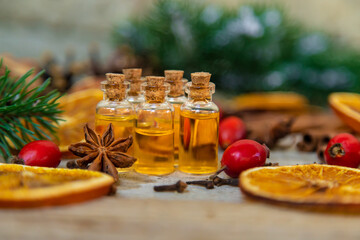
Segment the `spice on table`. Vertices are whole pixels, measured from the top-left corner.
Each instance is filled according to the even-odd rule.
[[[77,165],[81,168],[86,168],[90,164],[87,170],[97,171],[101,171],[106,173],[112,176],[117,182],[118,178],[118,172],[116,168],[126,168],[132,166],[137,159],[125,153],[133,143],[133,139],[131,135],[129,137],[125,138],[114,139],[114,133],[113,128],[111,122],[101,137],[92,129],[86,124],[84,128],[85,136],[85,142],[81,142],[69,145],[69,151],[73,153],[74,155],[82,157],[82,158],[76,161]]]
[[[108,194],[106,195],[109,196],[115,196],[117,191],[117,188],[116,183],[113,183],[111,186],[111,187]]]
[[[173,191],[177,191],[178,193],[182,193],[187,188],[187,184],[184,182],[180,180],[174,184],[170,185],[166,185],[154,186],[154,191],[158,192]]]
[[[326,163],[325,160],[324,154],[327,147],[327,144],[325,145],[318,146],[317,150],[316,151],[317,156],[321,164],[322,163]]]
[[[328,129],[322,129],[314,130],[316,129],[312,129],[308,131],[303,133],[303,137],[301,141],[297,143],[297,148],[299,151],[310,152],[317,151],[318,147],[323,145],[327,145],[331,138],[340,132]]]
[[[70,169],[79,169],[80,168],[77,164],[75,160],[71,160],[67,162],[66,167]]]
[[[212,180],[212,181],[214,185],[219,186],[217,187],[224,185],[234,186],[238,186],[239,184],[239,180],[238,178],[234,178],[224,179],[217,176]]]
[[[24,160],[16,156],[11,156],[9,159],[9,163],[16,164],[24,165]]]
[[[267,163],[266,163],[262,166],[279,166],[279,163],[275,162],[276,163],[269,162]]]
[[[223,166],[212,175],[209,177],[209,180],[212,180],[219,175],[219,174],[229,168],[225,165],[226,166]]]
[[[245,124],[247,128],[247,138],[257,141],[257,142],[266,144],[269,148],[273,148],[277,143],[280,139],[288,135],[291,131],[291,127],[294,121],[293,117],[285,115],[277,115],[269,113],[264,114],[258,114],[258,116],[248,116],[244,118]]]
[[[214,189],[214,182],[211,180],[198,180],[194,181],[187,181],[186,183],[189,185],[196,185],[205,187],[207,189]]]

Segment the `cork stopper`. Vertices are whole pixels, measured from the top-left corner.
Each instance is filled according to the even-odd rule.
[[[184,71],[180,70],[165,70],[164,72],[166,81],[168,82],[172,82],[181,81],[183,77]]]
[[[101,87],[104,92],[105,99],[112,101],[120,101],[126,98],[126,89],[128,84],[125,80],[125,76],[124,74],[110,73],[106,73],[106,75],[107,81],[105,81],[101,82]]]
[[[191,73],[191,78],[193,85],[202,86],[203,86],[207,85],[210,81],[211,74],[207,72],[194,72],[196,73]]]
[[[165,82],[165,78],[164,77],[156,76],[148,76],[147,78],[146,76],[147,85],[153,87],[159,87],[163,86]]]
[[[106,78],[109,83],[119,83],[117,84],[123,83],[125,79],[125,75],[124,74],[112,73],[106,73]]]
[[[152,103],[160,103],[165,101],[165,97],[169,89],[169,84],[165,83],[165,78],[163,77],[153,76],[149,76],[145,78],[147,82],[142,86],[144,86],[145,96],[146,101]]]
[[[211,83],[210,80],[211,74],[207,72],[196,72],[191,74],[191,76],[192,82],[186,84],[186,91],[189,95],[190,98],[197,100],[211,100],[211,96],[215,91],[215,84]]]
[[[178,97],[184,95],[184,85],[186,82],[186,80],[183,80],[183,77],[184,71],[180,70],[165,70],[164,73],[166,82],[170,84],[170,88],[169,97]]]
[[[132,82],[130,81],[135,81],[140,80],[142,73],[142,69],[140,68],[129,68],[127,69],[123,69],[123,74],[124,72],[125,78],[126,80]]]
[[[130,96],[139,96],[141,92],[141,84],[142,84],[144,80],[142,78],[141,80],[142,70],[141,68],[129,68],[127,69],[123,69],[123,72],[125,76],[125,79],[130,82],[130,88],[128,94]]]

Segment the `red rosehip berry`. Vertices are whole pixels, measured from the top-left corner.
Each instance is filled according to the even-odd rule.
[[[244,123],[240,118],[233,116],[226,118],[220,122],[219,129],[219,144],[221,148],[225,150],[228,146],[238,140],[246,138],[246,128]]]
[[[219,120],[222,121],[224,116],[224,112],[220,106],[218,106],[219,110]]]
[[[54,143],[50,141],[44,140],[37,140],[39,141],[34,141],[27,144],[23,147],[18,155],[19,158],[23,160],[25,165],[31,166],[50,167],[54,167],[54,168],[58,166],[61,160],[61,153],[58,146]]]
[[[337,135],[330,140],[324,153],[324,157],[327,164],[332,165],[337,165],[341,166],[357,168],[360,164],[360,143],[357,138],[352,135],[348,133],[342,133]]]
[[[215,101],[214,102],[217,106],[219,110],[219,121],[221,122],[224,116],[224,112],[223,108],[219,102]]]
[[[229,176],[233,178],[238,178],[241,172],[247,169],[255,167],[259,167],[265,165],[266,159],[269,155],[269,149],[264,145],[262,145],[255,141],[251,140],[246,140],[241,140],[237,141],[229,146],[225,151],[222,157],[221,162],[221,166],[226,166],[225,173]]]

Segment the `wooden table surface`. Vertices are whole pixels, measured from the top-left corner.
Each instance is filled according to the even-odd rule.
[[[74,205],[34,209],[6,209],[0,210],[0,240],[19,239],[55,240],[60,239],[159,239],[212,239],[216,240],[233,239],[360,239],[360,215],[340,214],[308,211],[295,208],[282,207],[248,199],[241,194],[238,188],[226,186],[210,190],[206,190],[196,186],[190,186],[184,194],[172,193],[156,193],[151,189],[155,184],[173,182],[180,178],[200,178],[176,173],[166,177],[147,177],[131,173],[122,175],[122,181],[115,196],[110,196],[84,203]],[[302,154],[292,151],[273,152],[271,161],[283,164],[310,163],[316,161],[315,154]]]

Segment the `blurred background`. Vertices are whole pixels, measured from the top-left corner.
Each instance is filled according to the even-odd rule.
[[[216,83],[217,89],[225,95],[232,96],[245,92],[264,91],[294,91],[306,96],[313,104],[324,105],[328,94],[335,91],[360,91],[360,85],[360,16],[358,12],[360,2],[355,0],[302,0],[252,1],[226,0],[181,1],[107,0],[100,1],[92,0],[64,1],[44,0],[21,1],[0,0],[0,54],[10,69],[20,74],[29,67],[46,70],[45,77],[49,76],[53,78],[52,88],[57,88],[63,91],[75,91],[81,88],[96,87],[106,71],[119,72],[126,67],[144,67],[144,74],[162,74],[163,69],[183,69],[187,78],[193,71],[208,71],[213,74],[212,81]]]

